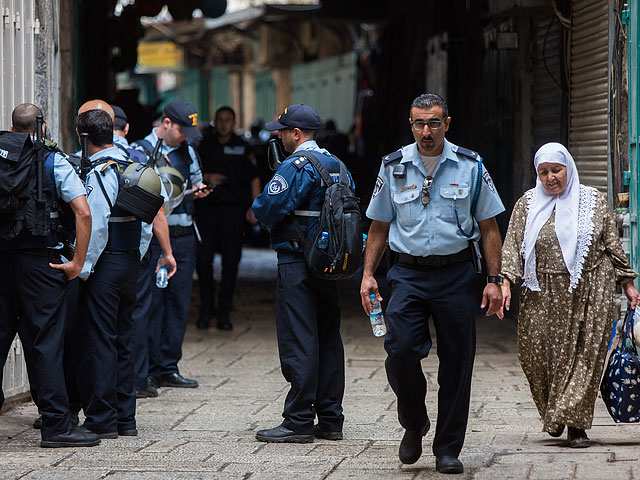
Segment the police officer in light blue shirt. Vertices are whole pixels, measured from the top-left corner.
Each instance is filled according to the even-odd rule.
[[[497,312],[501,302],[501,239],[495,218],[504,208],[489,174],[484,168],[478,153],[452,144],[444,138],[451,122],[445,101],[437,95],[425,94],[416,98],[411,105],[409,122],[416,142],[384,157],[367,212],[372,221],[368,237],[361,291],[362,305],[368,315],[372,311],[369,295],[374,294],[382,301],[374,274],[388,241],[393,265],[386,276],[392,289],[386,312],[389,328],[384,345],[387,352],[386,368],[389,382],[398,398],[398,415],[400,423],[406,430],[399,449],[400,460],[407,465],[416,462],[422,453],[422,437],[429,431],[430,423],[425,407],[426,381],[419,362],[428,355],[432,343],[428,325],[429,316],[433,317],[438,337],[439,383],[437,429],[433,443],[437,471],[444,473],[461,473],[464,467],[458,459],[464,440],[469,408],[471,379],[475,349],[476,277],[474,266],[477,262],[476,241],[482,241],[489,282],[483,292],[482,307],[488,306],[487,316]]]
[[[270,233],[272,246],[278,255],[277,309],[276,314],[277,337],[282,373],[291,386],[285,400],[282,425],[258,431],[255,439],[267,442],[312,442],[314,437],[332,440],[342,440],[343,413],[342,400],[345,386],[343,345],[340,334],[340,303],[337,281],[317,278],[307,267],[297,231],[290,216],[295,215],[301,234],[308,238],[316,227],[323,203],[326,186],[315,168],[305,156],[305,152],[312,152],[336,181],[340,180],[340,161],[326,150],[319,147],[313,139],[320,125],[320,119],[316,111],[307,105],[288,106],[277,120],[264,126],[269,130],[278,130],[285,149],[293,154],[281,164],[264,190],[253,202],[254,215]],[[351,189],[355,188],[349,173]],[[314,426],[315,417],[319,422]]]
[[[116,204],[119,191],[119,167],[123,170],[132,163],[113,144],[113,126],[111,118],[106,111],[93,109],[83,111],[82,106],[76,122],[78,134],[87,133],[91,168],[86,179],[87,198],[93,217],[92,234],[84,267],[80,276],[85,279],[80,288],[79,314],[82,343],[80,355],[79,383],[85,417],[84,427],[104,438],[136,435],[134,371],[131,342],[132,328],[132,315],[136,297],[136,282],[139,265],[141,222]]]
[[[149,376],[155,386],[165,386],[185,388],[194,388],[198,386],[197,380],[185,378],[179,372],[178,363],[182,356],[182,344],[188,321],[193,271],[195,267],[195,257],[196,241],[193,219],[193,200],[207,196],[209,192],[205,187],[198,157],[193,148],[187,140],[194,141],[200,136],[197,127],[197,114],[192,105],[180,100],[175,100],[165,106],[160,125],[143,139],[135,142],[138,148],[150,154],[161,141],[160,152],[165,163],[178,170],[186,181],[186,189],[194,192],[184,196],[183,200],[167,215],[172,251],[177,264],[177,270],[165,289],[152,286],[152,304],[149,313]],[[161,253],[161,247],[156,236],[151,241],[150,265],[156,265]],[[138,382],[143,383],[144,379],[139,377]]]

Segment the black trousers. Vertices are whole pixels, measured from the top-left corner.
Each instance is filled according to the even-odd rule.
[[[277,336],[282,373],[291,386],[286,398],[283,412],[284,426],[300,434],[312,434],[316,414],[320,428],[326,431],[341,431],[344,419],[342,406],[345,384],[343,343],[340,334],[340,302],[337,282],[318,279],[310,273],[305,264],[302,254],[278,252],[278,267],[276,316]]]
[[[0,385],[2,380],[1,376],[8,352],[17,331],[19,317],[24,335],[22,339],[27,344],[25,348],[31,367],[30,375],[34,381],[38,407],[43,419],[43,424],[41,434],[43,438],[66,432],[71,428],[63,367],[63,351],[65,328],[63,300],[65,294],[66,280],[62,272],[49,267],[49,262],[62,263],[56,250],[40,249],[25,251],[16,250],[0,252],[0,263],[3,267],[3,272],[0,278]],[[4,401],[4,396],[0,394],[0,400]]]
[[[132,315],[136,298],[136,282],[139,266],[138,252],[118,253],[103,252],[95,266],[94,271],[86,282],[81,285],[80,300],[81,336],[83,340],[81,356],[82,360],[79,375],[79,383],[86,420],[84,425],[96,433],[111,433],[119,430],[136,428],[135,415],[136,405],[134,379],[134,361],[131,343],[133,326]]]
[[[139,273],[136,285],[136,305],[133,314],[133,336],[132,340],[135,363],[135,384],[136,390],[141,390],[148,387],[149,363],[149,351],[151,323],[150,313],[152,302],[152,289],[155,283],[155,271],[156,263],[151,263],[151,248],[149,248],[141,261]]]
[[[425,403],[427,384],[421,366],[421,360],[427,357],[432,344],[428,323],[429,316],[433,317],[437,338],[437,352],[439,360],[438,379],[439,386],[437,427],[433,444],[433,453],[437,456],[447,455],[458,456],[464,442],[469,410],[471,381],[475,350],[476,329],[475,324],[475,305],[476,277],[471,262],[464,262],[435,269],[428,269],[395,264],[389,271],[387,277],[391,293],[385,314],[389,325],[384,347],[387,352],[386,369],[389,382],[396,395],[399,421],[405,429],[420,430],[426,423],[427,414]]]
[[[221,255],[222,271],[218,299],[217,311],[229,313],[231,310],[234,290],[236,283],[238,267],[241,258],[243,231],[245,224],[245,210],[243,206],[234,205],[207,207],[199,207],[197,213],[197,224],[203,242],[198,244],[196,258],[196,268],[198,275],[201,300],[203,311],[210,316],[217,310],[214,305],[215,299],[215,285],[212,265],[215,252],[219,251]]]

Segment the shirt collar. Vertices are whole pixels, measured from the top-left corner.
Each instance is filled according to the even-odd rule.
[[[406,163],[410,162],[417,166],[421,166],[422,163],[416,142],[412,144],[402,147],[403,159],[402,157],[401,163]],[[459,161],[456,154],[452,150],[453,143],[452,145],[445,137],[444,146],[440,159],[439,164],[442,164],[446,160],[451,160],[457,162]]]
[[[320,148],[317,144],[315,140],[308,140],[299,145],[293,153],[297,152],[301,150],[320,150]]]
[[[108,157],[112,158],[116,160],[125,160],[125,159],[121,152],[117,147],[113,146],[100,151],[95,153],[89,158],[92,163],[103,158]]]
[[[116,143],[121,145],[125,147],[129,147],[129,143],[127,139],[126,138],[114,133],[113,137],[113,141],[114,145]]]

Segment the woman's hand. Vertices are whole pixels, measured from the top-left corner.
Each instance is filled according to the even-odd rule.
[[[624,292],[628,300],[628,305],[631,309],[635,309],[640,303],[640,292],[636,288],[633,281],[630,281],[623,285]]]
[[[498,318],[502,319],[504,318],[505,310],[507,311],[510,309],[511,293],[511,282],[505,277],[503,279],[503,283],[501,287],[503,300],[502,305],[500,309],[497,314]]]

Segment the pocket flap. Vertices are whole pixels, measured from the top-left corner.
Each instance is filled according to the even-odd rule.
[[[393,193],[393,199],[395,203],[399,204],[403,204],[411,201],[417,198],[420,194],[420,190],[418,188],[403,192],[397,192]]]

